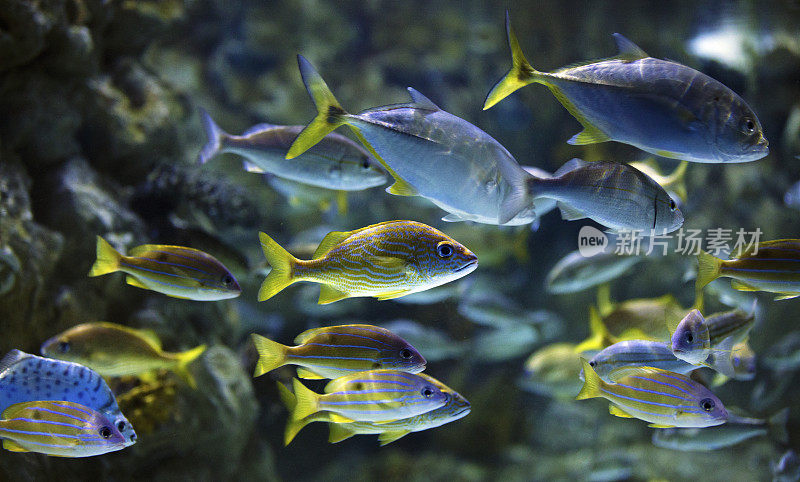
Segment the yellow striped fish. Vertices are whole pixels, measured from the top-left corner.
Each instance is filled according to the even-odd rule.
[[[187,366],[205,351],[206,346],[202,345],[182,353],[171,353],[162,350],[160,340],[152,333],[142,330],[137,330],[121,325],[105,322],[93,322],[78,325],[46,341],[41,348],[42,356],[74,362],[90,368],[102,376],[115,377],[138,375],[152,370],[165,369],[171,370],[183,377],[191,387],[196,386]]]
[[[97,236],[97,259],[89,274],[90,278],[118,271],[127,272],[126,282],[133,286],[159,292],[172,297],[202,301],[213,301],[238,297],[242,291],[235,278],[224,265],[211,255],[195,249],[178,246],[156,245],[143,245],[130,250],[129,256],[124,256],[115,250],[105,239]]]
[[[605,398],[612,403],[609,410],[612,415],[625,418],[636,418],[650,422],[650,426],[655,428],[674,427],[705,427],[723,424],[727,420],[728,414],[721,401],[707,388],[683,375],[668,371],[650,367],[642,367],[638,372],[624,377],[613,383],[604,382],[586,360],[581,358],[585,380],[584,385],[576,399]]]
[[[393,370],[373,370],[337,378],[326,385],[324,394],[317,394],[306,387],[297,379],[293,379],[293,388],[297,402],[292,412],[291,420],[298,421],[310,415],[323,411],[330,411],[330,421],[341,423],[360,421],[381,422],[411,417],[439,408],[447,402],[447,395],[437,386],[422,376]]]
[[[383,423],[365,422],[333,423],[330,419],[330,412],[317,412],[298,421],[290,420],[287,424],[285,434],[285,445],[289,444],[300,430],[308,424],[314,422],[328,422],[330,432],[329,443],[337,443],[358,434],[378,434],[381,446],[388,444],[412,432],[416,432],[434,428],[459,419],[469,414],[471,407],[470,403],[460,394],[433,377],[423,374],[418,374],[440,388],[447,397],[446,403],[441,407],[416,416]],[[290,411],[297,404],[294,395],[282,383],[278,382],[278,389],[282,400]]]
[[[135,443],[135,437],[128,441],[105,415],[90,408],[76,403],[63,401],[35,401],[15,404],[5,410],[0,421],[0,437],[6,450],[17,452],[34,452],[63,457],[89,457],[120,450]]]
[[[737,259],[723,260],[703,251],[698,256],[698,272],[695,286],[699,290],[718,277],[727,277],[734,278],[730,286],[741,291],[763,291],[777,293],[776,300],[790,299],[800,296],[800,239],[783,239],[763,242],[741,254]]]
[[[463,277],[474,270],[478,263],[477,257],[467,248],[435,228],[413,221],[389,221],[348,232],[331,232],[322,241],[311,260],[299,260],[290,254],[265,233],[260,233],[262,248],[272,270],[264,281],[259,292],[259,301],[265,301],[289,285],[299,281],[309,281],[322,284],[318,304],[326,304],[350,297],[373,296],[382,301],[429,289]]]
[[[377,326],[362,324],[353,324],[317,328],[305,331],[296,337],[295,342],[299,345],[292,347],[286,346],[256,334],[252,335],[253,341],[260,356],[253,376],[257,377],[286,364],[298,365],[298,377],[308,379],[335,378],[357,372],[380,368],[393,369],[415,374],[424,370],[426,361],[413,346],[400,337],[388,330]]]

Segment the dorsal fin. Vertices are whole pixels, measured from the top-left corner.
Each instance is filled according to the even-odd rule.
[[[617,58],[628,61],[632,61],[649,57],[649,55],[642,49],[622,35],[618,33],[614,33],[613,35],[617,45],[618,51]]]
[[[300,345],[306,342],[310,339],[315,336],[322,331],[330,329],[330,327],[316,327],[318,328],[313,328],[305,331],[299,334],[294,340],[294,344]]]
[[[407,89],[412,99],[412,103],[415,107],[424,109],[429,110],[440,110],[442,109],[425,96],[415,89],[409,86]]]
[[[333,231],[327,234],[323,239],[313,254],[312,259],[316,259],[322,257],[327,253],[335,246],[351,235],[354,231],[342,232]]]
[[[0,373],[1,373],[19,361],[33,355],[28,354],[17,349],[15,349],[10,351],[7,355],[0,360]]]
[[[587,162],[582,160],[578,158],[573,158],[561,166],[553,175],[554,179],[555,178],[559,177],[568,172],[575,170],[584,166],[588,164]]]
[[[266,123],[261,123],[250,127],[241,134],[242,137],[262,132],[266,130],[275,129],[273,128],[279,127],[278,125]]]

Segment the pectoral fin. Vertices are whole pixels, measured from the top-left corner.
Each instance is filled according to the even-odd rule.
[[[563,202],[559,201],[557,205],[561,213],[562,219],[570,221],[582,219],[587,218],[586,214],[579,210]]]
[[[759,291],[758,289],[748,284],[737,279],[733,279],[731,282],[731,287],[737,290],[742,291]],[[796,296],[798,295],[793,295]]]
[[[395,177],[395,183],[386,189],[386,193],[387,192],[394,195],[403,196],[415,196],[419,195],[418,191],[412,186],[405,181],[399,178]]]
[[[780,294],[774,298],[775,301],[792,299],[797,297],[800,296],[800,293],[782,293],[784,294]]]
[[[584,130],[574,136],[567,141],[568,144],[575,145],[585,145],[606,142],[612,140],[609,136],[598,129],[587,125]]]
[[[411,432],[403,429],[403,431],[390,431],[381,433],[379,436],[380,445],[383,446],[388,444],[401,438]]]

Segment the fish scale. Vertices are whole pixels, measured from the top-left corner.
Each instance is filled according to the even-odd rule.
[[[82,404],[105,414],[118,426],[121,422],[126,439],[135,438],[135,434],[131,425],[120,411],[113,393],[101,376],[92,370],[76,363],[39,357],[16,350],[12,350],[0,362],[0,412],[15,404],[40,400],[59,400]]]

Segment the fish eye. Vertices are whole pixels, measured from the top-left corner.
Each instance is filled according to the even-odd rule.
[[[684,337],[685,339],[688,343],[692,343],[694,339],[693,335],[691,332],[687,332]]]
[[[111,429],[107,426],[104,426],[100,428],[98,432],[100,436],[106,439],[110,438],[110,437],[112,433]]]
[[[593,359],[592,361],[589,361],[589,365],[592,367],[595,367],[596,363]]]
[[[231,286],[232,285],[234,280],[232,276],[229,274],[225,274],[222,279],[222,283],[227,286]]]
[[[672,199],[670,199],[670,205],[669,203],[670,210],[674,212],[675,211],[677,207],[676,202]]]
[[[747,117],[746,117],[741,120],[740,127],[741,131],[746,134],[753,134],[755,131],[755,124],[753,120]]]
[[[369,158],[365,157],[363,160],[362,167],[366,170],[370,168],[370,165]]]
[[[120,432],[124,431],[126,425],[124,421],[120,421],[119,423],[118,421],[117,427]]]
[[[412,356],[412,351],[407,348],[405,348],[401,350],[400,353],[401,358],[406,359],[410,359]]]
[[[700,405],[700,406],[704,411],[709,412],[714,409],[715,405],[714,401],[709,398],[708,398],[701,400]]]
[[[441,242],[437,247],[437,253],[439,257],[444,258],[448,258],[452,256],[454,252],[453,246],[446,242]]]
[[[422,393],[423,397],[428,398],[432,397],[433,393],[434,393],[432,388],[428,386],[425,386],[421,391],[421,395]]]
[[[60,341],[58,345],[58,349],[61,353],[65,353],[69,352],[70,348],[70,346],[69,342],[64,341]]]

